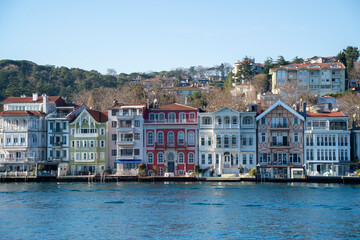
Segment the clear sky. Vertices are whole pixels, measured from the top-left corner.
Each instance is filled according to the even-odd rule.
[[[328,56],[335,55],[348,45],[360,47],[360,1],[356,0],[339,1],[329,0],[273,1],[263,0],[250,1],[228,0],[217,1],[205,0],[142,0],[116,1],[106,0],[102,1],[82,0],[0,0],[0,59],[29,60],[39,64],[47,64],[59,66],[76,67],[106,73],[108,68],[113,68],[119,73],[139,72],[169,70],[179,67],[218,65],[223,62],[233,63],[247,55],[255,57],[257,62],[262,62],[269,56],[276,59],[279,54],[289,60],[296,56],[303,57],[311,57],[315,55]]]

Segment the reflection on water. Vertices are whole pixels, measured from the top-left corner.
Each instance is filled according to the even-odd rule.
[[[360,186],[356,185],[292,183],[170,183],[125,183],[92,184],[82,183],[18,183],[0,184],[0,225],[1,239],[129,239],[141,238],[162,239],[182,239],[186,238],[197,239],[283,239],[288,238],[311,239],[360,239],[360,203]]]

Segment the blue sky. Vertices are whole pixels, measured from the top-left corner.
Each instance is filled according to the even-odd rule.
[[[201,66],[212,66],[224,62],[233,63],[247,55],[255,57],[257,62],[262,62],[269,56],[275,59],[282,54],[288,60],[296,56],[303,57],[336,55],[339,51],[349,45],[360,47],[360,1],[307,0],[297,1],[257,1],[163,0],[104,1],[78,0],[63,0],[59,1],[39,0],[28,1],[12,0],[0,0],[0,59],[29,60],[39,64],[47,64],[59,66],[76,67],[106,73],[108,68],[113,68],[118,72],[139,72],[169,70],[178,67]]]

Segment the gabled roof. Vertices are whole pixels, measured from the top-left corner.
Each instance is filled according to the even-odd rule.
[[[43,97],[41,96],[39,96],[37,100],[38,101],[33,101],[33,98],[31,97],[9,97],[3,100],[2,103],[34,103],[32,102],[41,103],[43,102]],[[48,96],[48,101],[51,102],[55,102],[59,99],[61,99],[61,97],[57,96]]]
[[[306,114],[308,118],[309,117],[347,117],[341,112],[333,112],[326,111],[318,113],[314,112],[310,112]]]
[[[271,106],[266,110],[258,116],[256,117],[256,121],[260,120],[263,117],[274,109],[278,106],[282,106],[283,107],[290,112],[299,118],[304,121],[304,117],[293,109],[291,108],[280,100],[279,99],[276,103]]]
[[[95,121],[103,123],[103,122],[107,122],[108,120],[108,116],[103,113],[104,112],[94,110],[86,109],[85,109],[94,119]]]
[[[196,110],[197,112],[197,108],[195,108],[180,104],[176,103],[175,103],[173,104],[172,104],[161,106],[157,108],[152,108],[148,110],[153,111],[159,111],[157,110],[164,111],[181,110]]]
[[[228,110],[233,111],[240,114],[240,112],[228,106],[223,106],[225,107],[222,107],[219,109],[213,112],[214,113],[216,113],[224,110],[225,109],[230,109]]]
[[[30,115],[28,116],[35,115],[45,115],[45,113],[41,111],[2,111],[1,113],[0,111],[0,115]]]

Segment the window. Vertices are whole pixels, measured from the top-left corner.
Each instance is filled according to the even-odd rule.
[[[112,127],[115,128],[117,127],[117,121],[112,121]]]
[[[135,127],[140,127],[140,121],[139,120],[136,120],[134,121]]]
[[[247,158],[246,154],[244,154],[242,155],[243,159],[243,164],[246,165],[247,163]]]
[[[116,109],[112,109],[112,116],[116,116],[117,110]]]
[[[85,139],[83,142],[83,147],[86,148],[88,147],[88,143]]]
[[[249,164],[252,165],[253,163],[253,154],[250,154],[249,157]]]
[[[194,132],[190,131],[189,133],[188,131],[188,144],[190,145],[194,145]]]
[[[194,164],[194,153],[189,153],[188,156],[188,163],[190,164]]]
[[[208,137],[208,146],[211,146],[212,144],[212,142],[211,137]]]
[[[83,159],[86,160],[87,158],[87,153],[83,153]]]
[[[212,154],[208,154],[208,164],[211,165],[212,163]]]
[[[117,135],[116,134],[112,134],[112,141],[116,141],[117,139]]]
[[[189,115],[189,119],[192,121],[196,120],[195,119],[195,113],[190,113]]]
[[[160,144],[164,144],[164,133],[161,131],[157,133],[157,143]]]
[[[103,128],[100,129],[100,134],[103,135],[105,134],[105,129]]]
[[[228,135],[224,135],[224,148],[229,148],[229,136]]]
[[[238,117],[234,116],[232,118],[232,124],[235,125],[237,124],[237,118]]]
[[[267,143],[266,134],[267,133],[261,133],[260,138],[261,142],[265,143],[266,141]]]
[[[232,135],[232,148],[236,148],[237,144],[237,139],[236,135]]]
[[[112,151],[112,156],[116,156],[117,155],[117,151],[118,150],[114,149]]]
[[[92,148],[96,147],[96,141],[92,140],[90,140],[90,148]]]
[[[178,134],[178,144],[183,145],[184,143],[184,132],[182,131],[181,130]]]
[[[155,114],[154,113],[150,113],[149,115],[149,119],[150,121],[154,121],[155,119]]]
[[[75,145],[75,141],[71,141],[71,147],[73,147],[74,149]]]
[[[159,164],[163,164],[164,162],[163,153],[161,152],[160,151],[157,155],[157,163]]]
[[[174,134],[171,130],[169,133],[168,131],[167,142],[169,144],[174,144]]]
[[[151,131],[147,133],[147,144],[149,145],[153,145],[154,144],[153,137],[153,131],[152,133]]]
[[[212,123],[212,119],[209,117],[203,117],[202,120],[202,124],[207,125],[211,125]]]
[[[103,147],[101,148],[105,147],[105,142],[106,141],[102,140],[100,142],[100,147]]]
[[[293,124],[295,125],[299,124],[299,119],[297,118],[293,118]]]
[[[168,122],[173,123],[175,123],[176,115],[175,113],[169,113],[168,116]]]
[[[179,122],[184,123],[182,122],[186,122],[186,114],[184,113],[180,113],[179,116]]]
[[[163,113],[159,113],[159,119],[160,121],[164,121],[165,119],[165,114]]]
[[[81,146],[81,144],[79,140],[77,140],[76,143],[76,148],[80,148]]]
[[[205,154],[202,154],[201,157],[201,164],[203,164],[204,166],[205,162]]]
[[[221,142],[222,138],[221,140],[221,135],[216,135],[216,146],[217,148],[221,148],[222,142],[221,144],[222,140]]]
[[[246,125],[253,124],[253,118],[249,116],[247,116],[243,118],[243,124]]]
[[[184,162],[184,154],[183,153],[179,153],[178,156],[178,162],[179,164],[183,164]]]
[[[253,144],[253,137],[251,136],[249,136],[249,146],[252,146]]]
[[[89,157],[91,160],[93,160],[95,156],[95,154],[91,152],[90,154],[90,157]],[[115,152],[115,155],[114,156],[116,156],[116,152]],[[116,151],[116,150],[115,150]]]
[[[300,140],[299,133],[294,133],[293,136],[294,139],[292,140],[295,142],[300,142]]]
[[[261,124],[264,125],[266,125],[266,118],[262,118],[261,120]]]
[[[153,152],[152,154],[151,152],[147,154],[147,159],[149,164],[153,164]]]
[[[219,154],[216,154],[216,164],[219,164]]]
[[[140,149],[134,149],[134,155],[140,155]]]
[[[201,139],[201,146],[204,146],[205,144],[205,138],[203,136]]]

